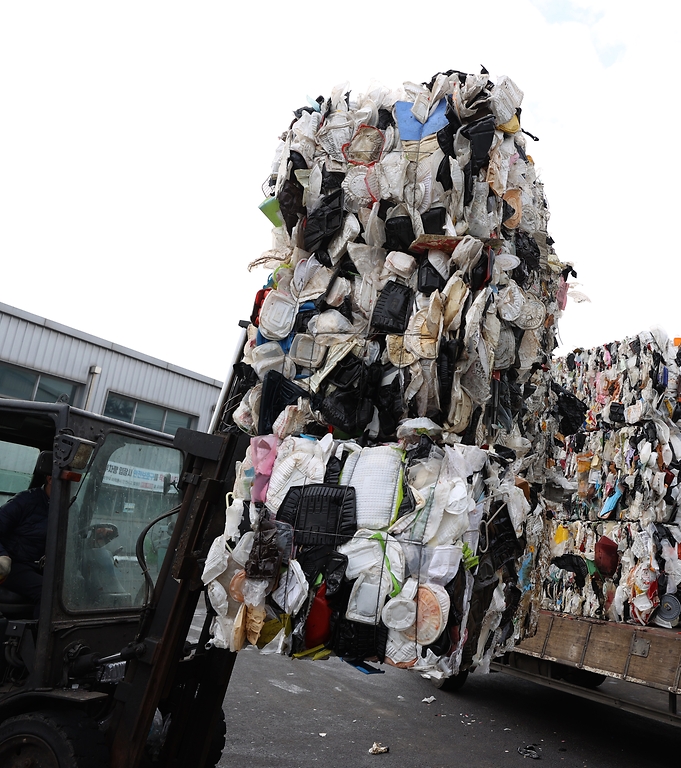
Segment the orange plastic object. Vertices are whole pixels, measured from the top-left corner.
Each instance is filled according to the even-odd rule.
[[[246,574],[245,570],[237,571],[230,582],[229,589],[229,594],[232,599],[243,604],[244,598],[242,591],[243,582],[246,580]]]
[[[404,635],[410,640],[418,642],[422,645],[427,645],[435,641],[442,631],[443,627],[442,609],[435,593],[425,585],[418,588],[417,603],[417,617],[415,625],[404,631]]]

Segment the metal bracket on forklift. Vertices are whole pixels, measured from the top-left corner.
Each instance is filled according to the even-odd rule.
[[[96,653],[92,653],[84,655],[76,659],[71,668],[72,674],[77,677],[82,676],[94,670],[102,667],[106,665],[122,661],[127,661],[134,658],[139,658],[145,654],[146,646],[142,643],[130,643],[118,653],[103,657]]]

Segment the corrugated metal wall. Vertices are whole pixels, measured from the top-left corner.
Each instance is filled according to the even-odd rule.
[[[206,430],[220,392],[221,382],[181,368],[62,325],[0,303],[0,360],[25,368],[78,382],[82,385],[79,395],[80,401],[72,404],[82,408],[92,365],[101,367],[101,374],[95,378],[89,409],[97,414],[103,412],[109,391],[197,416],[196,429]]]

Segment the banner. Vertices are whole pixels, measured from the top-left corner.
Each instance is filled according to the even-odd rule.
[[[179,480],[179,473],[168,473],[126,465],[114,462],[108,462],[102,483],[123,487],[160,493],[164,492],[164,477],[169,485],[177,484]],[[172,488],[172,492],[177,493],[176,488]]]

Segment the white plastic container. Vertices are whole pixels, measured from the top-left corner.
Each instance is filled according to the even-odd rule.
[[[362,572],[354,585],[348,601],[348,607],[345,615],[347,619],[361,623],[373,625],[378,624],[383,606],[391,588],[391,582],[386,570],[381,573],[367,572]]]
[[[264,300],[260,311],[259,326],[262,335],[269,340],[280,340],[286,338],[291,332],[295,322],[298,306],[296,299],[279,291],[274,290],[269,292]]]
[[[295,374],[295,367],[290,359],[286,356],[281,347],[275,340],[258,346],[254,348],[251,354],[253,368],[261,381],[267,372],[272,369],[280,371],[286,378],[293,378]]]
[[[406,630],[413,626],[417,615],[417,607],[416,602],[412,599],[406,599],[399,596],[388,601],[384,606],[382,612],[382,618],[385,625],[390,628],[400,631]]]
[[[409,278],[416,268],[416,260],[409,254],[398,251],[392,251],[388,253],[385,262],[385,268],[390,272],[406,279]]]
[[[322,363],[328,347],[317,344],[313,336],[309,334],[296,334],[293,339],[289,353],[290,359],[297,364],[309,368],[316,368],[320,367]]]
[[[407,638],[404,633],[390,628],[388,635],[385,656],[387,661],[398,667],[407,669],[412,667],[416,664],[418,656],[418,650],[417,645],[414,641]]]

